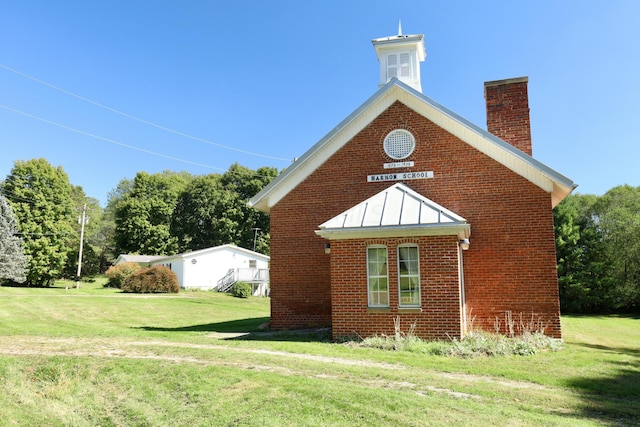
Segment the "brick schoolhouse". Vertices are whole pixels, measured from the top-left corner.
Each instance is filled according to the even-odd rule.
[[[488,132],[422,94],[420,80],[420,63],[426,58],[423,35],[398,35],[372,40],[380,65],[380,89],[252,199],[249,204],[271,215],[271,330],[331,326],[333,337],[393,334],[396,320],[404,331],[413,324],[417,335],[429,339],[460,337],[472,326],[505,332],[508,315],[544,325],[546,334],[560,338],[561,333],[552,209],[576,187],[571,180],[532,158],[532,150],[526,77],[485,83]]]

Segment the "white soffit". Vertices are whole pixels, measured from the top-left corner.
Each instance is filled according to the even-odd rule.
[[[313,146],[302,156],[248,202],[251,206],[266,212],[301,182],[310,175],[359,132],[397,100],[460,139],[551,194],[552,206],[556,205],[575,188],[574,183],[569,179],[517,149],[510,144],[491,134],[394,78],[391,80],[337,126]]]
[[[397,100],[389,96],[380,96],[390,84],[387,84],[320,140],[249,201],[249,205],[266,212],[301,182],[310,175],[379,115],[392,105]]]
[[[461,238],[468,238],[470,233],[470,226],[465,219],[416,192],[402,183],[397,183],[320,225],[316,233],[321,236],[330,239],[339,239],[362,237],[376,237],[406,235],[417,236],[442,235],[457,235]]]

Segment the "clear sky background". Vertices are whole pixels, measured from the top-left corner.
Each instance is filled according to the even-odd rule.
[[[187,171],[193,174],[222,173],[234,162],[254,169],[265,165],[284,169],[378,90],[379,67],[370,39],[397,34],[399,19],[405,34],[425,34],[427,57],[422,66],[422,93],[481,127],[486,128],[483,82],[528,75],[534,157],[579,184],[578,193],[599,195],[620,184],[640,185],[640,138],[636,128],[640,120],[640,1],[542,0],[435,1],[417,0],[318,1],[235,1],[155,0],[89,1],[7,0],[0,2],[0,180],[9,173],[15,161],[42,157],[66,170],[71,182],[105,205],[108,193],[124,178],[132,179],[137,172]]]

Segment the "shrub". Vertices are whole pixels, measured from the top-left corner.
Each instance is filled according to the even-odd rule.
[[[244,282],[237,282],[232,286],[230,291],[233,296],[240,298],[247,298],[252,295],[251,294],[251,286],[248,284]]]
[[[177,275],[167,267],[163,266],[152,266],[152,267],[140,269],[134,272],[124,283],[121,289],[125,292],[136,293],[178,293],[180,289]]]
[[[108,287],[121,288],[127,279],[135,272],[142,268],[138,263],[132,262],[125,262],[108,268],[105,274],[109,280],[105,286]]]

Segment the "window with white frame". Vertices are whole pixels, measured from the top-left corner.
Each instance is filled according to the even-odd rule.
[[[395,77],[401,80],[413,78],[412,77],[411,56],[409,52],[404,52],[402,53],[391,53],[387,55],[387,81],[394,77]]]
[[[421,303],[420,290],[419,255],[418,247],[413,245],[403,245],[398,247],[398,269],[399,291],[399,307],[419,307]]]
[[[371,246],[367,248],[367,270],[368,292],[368,303],[369,307],[389,307],[389,296],[388,263],[387,248],[384,246]]]

